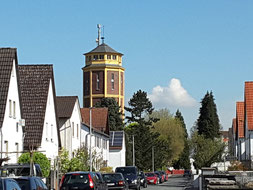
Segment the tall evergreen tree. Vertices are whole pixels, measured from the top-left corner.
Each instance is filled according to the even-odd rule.
[[[145,116],[150,116],[152,113],[154,109],[151,101],[148,99],[147,94],[146,92],[139,90],[133,95],[133,96],[128,103],[130,107],[125,107],[125,110],[129,112],[130,112],[131,115],[130,116],[126,116],[126,118],[128,121],[129,122],[136,122],[140,125],[144,125],[143,126],[147,125],[151,125],[152,123],[157,121],[156,119],[151,117],[145,118]]]
[[[119,130],[123,130],[123,123],[122,114],[120,110],[120,108],[118,104],[114,98],[102,98],[101,101],[97,102],[95,105],[95,107],[106,107],[108,108],[109,126],[110,130],[115,131]]]
[[[184,147],[183,151],[180,156],[178,160],[177,161],[173,163],[174,168],[178,169],[182,168],[186,169],[190,169],[190,149],[188,139],[188,135],[186,127],[183,116],[179,110],[178,109],[175,115],[175,117],[179,122],[180,120],[181,125],[183,128],[185,132],[184,141]]]
[[[214,98],[212,92],[207,92],[203,99],[202,98],[200,110],[200,115],[197,121],[197,126],[198,134],[200,135],[204,135],[204,137],[212,139],[220,137],[220,128],[219,119],[217,113],[216,105],[214,102]]]

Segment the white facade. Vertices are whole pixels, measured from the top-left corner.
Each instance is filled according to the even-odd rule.
[[[81,120],[80,107],[78,99],[76,99],[76,100],[71,117],[66,120],[63,122],[61,122],[60,131],[61,141],[62,147],[69,152],[69,158],[73,158],[73,152],[79,148],[80,148],[81,144]]]
[[[2,128],[0,132],[1,144],[1,152],[22,152],[23,150],[23,131],[22,127],[19,123],[21,119],[21,111],[19,97],[18,85],[15,58],[13,61],[12,74],[11,72],[9,87],[6,104],[5,111]],[[3,153],[1,154],[2,158],[7,157],[11,159],[7,162],[10,163],[17,163],[17,160],[21,153]]]
[[[52,80],[50,79],[49,89],[48,94],[46,108],[44,122],[42,135],[41,146],[38,150],[43,152],[41,153],[45,154],[51,161],[51,165],[52,163],[52,162],[58,155],[58,149],[59,145],[57,128],[56,115],[56,110],[54,102],[55,102],[53,92]]]
[[[92,135],[90,140],[90,136],[90,128],[83,124],[82,123],[81,138],[81,144],[84,144],[87,148],[89,153],[90,151],[90,142],[91,140],[91,148],[93,157],[93,161],[92,161],[94,169],[99,170],[101,167],[109,165],[108,164],[109,158],[109,137],[108,135],[96,130],[92,130]]]
[[[122,147],[120,148],[115,149],[111,147],[110,146],[109,155],[109,166],[113,168],[114,171],[116,167],[125,166],[126,166],[126,151],[125,140],[125,136],[123,132]]]

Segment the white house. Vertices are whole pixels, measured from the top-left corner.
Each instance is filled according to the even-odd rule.
[[[110,137],[109,154],[109,164],[108,164],[111,168],[112,166],[114,171],[116,167],[122,166],[126,166],[126,151],[125,140],[125,136],[124,131],[110,131]]]
[[[35,149],[42,152],[50,159],[52,164],[54,159],[58,156],[58,151],[60,146],[61,146],[59,129],[58,126],[58,119],[56,109],[56,100],[54,78],[52,65],[19,65],[19,66],[21,97],[23,116],[26,122],[24,130],[24,150],[33,150]]]
[[[85,145],[88,149],[89,152],[91,147],[93,157],[93,161],[92,161],[94,169],[98,170],[102,167],[104,167],[108,166],[109,156],[109,138],[108,113],[108,109],[106,108],[93,108],[89,111],[89,108],[81,108],[82,123],[81,134],[81,143]],[[91,111],[92,122],[90,123],[90,111]],[[91,124],[91,130],[91,137],[90,134],[90,124]]]
[[[69,158],[73,158],[73,152],[79,148],[80,148],[81,144],[81,124],[82,120],[81,119],[80,106],[79,101],[77,96],[57,96],[56,98],[57,110],[59,120],[59,124],[61,143],[62,147],[64,147],[69,153]]]
[[[21,123],[22,116],[21,105],[20,91],[18,83],[19,79],[18,69],[17,50],[14,48],[0,48],[0,140],[0,151],[1,158],[10,157],[8,163],[16,163],[19,156],[23,150],[23,131]]]

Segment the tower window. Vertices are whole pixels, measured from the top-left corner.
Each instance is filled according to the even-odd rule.
[[[112,73],[111,76],[111,85],[113,91],[114,89],[114,73]]]
[[[103,59],[102,60],[104,59],[104,55],[99,55],[99,59]]]
[[[99,82],[100,84],[99,78],[99,74],[96,74],[96,90],[99,90]]]
[[[111,59],[111,55],[107,55],[107,59]]]
[[[112,56],[113,60],[116,60],[117,56],[115,55]]]
[[[91,61],[91,56],[88,56],[88,61]]]
[[[93,60],[98,60],[98,55],[94,55],[93,58]]]

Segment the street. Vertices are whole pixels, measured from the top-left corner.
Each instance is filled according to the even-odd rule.
[[[190,182],[190,178],[186,177],[184,177],[181,175],[176,175],[169,177],[168,181],[158,185],[148,185],[147,189],[145,190],[181,190],[185,189],[189,185],[191,181]]]

